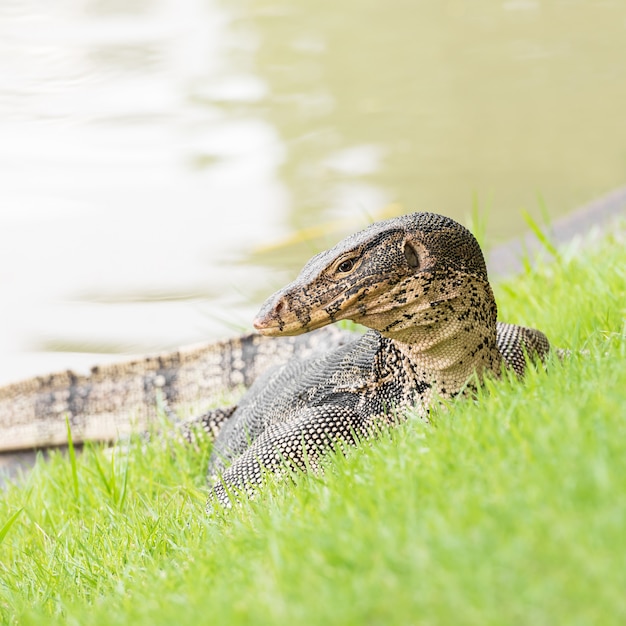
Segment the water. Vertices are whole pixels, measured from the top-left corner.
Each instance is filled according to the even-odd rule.
[[[435,1],[345,2],[236,0],[92,0],[57,2],[3,1],[0,10],[0,382],[64,367],[83,368],[121,353],[140,353],[233,334],[247,328],[262,298],[291,278],[310,255],[370,221],[405,210],[436,210],[465,221],[476,206],[486,217],[492,241],[513,237],[523,229],[522,209],[538,215],[541,200],[555,217],[626,181],[626,4],[620,1]]]

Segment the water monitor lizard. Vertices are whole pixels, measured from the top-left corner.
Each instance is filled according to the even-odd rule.
[[[0,450],[61,444],[66,442],[65,416],[69,418],[75,442],[90,439],[110,440],[133,427],[142,429],[154,415],[158,393],[174,410],[195,405],[203,399],[240,385],[250,387],[237,406],[211,411],[191,421],[217,436],[208,472],[213,496],[227,504],[226,488],[250,487],[261,480],[263,470],[276,471],[286,461],[298,467],[316,467],[320,453],[338,439],[351,443],[400,418],[404,409],[412,406],[425,418],[434,396],[450,397],[471,391],[474,373],[479,381],[487,372],[498,377],[504,364],[522,375],[525,365],[525,354],[544,356],[550,348],[547,339],[539,331],[496,322],[497,311],[481,249],[469,231],[449,218],[429,213],[416,213],[374,224],[313,258],[295,281],[268,299],[254,323],[261,335],[249,335],[219,343],[95,368],[86,376],[68,372],[30,379],[0,388]],[[324,326],[345,318],[371,328],[364,336]]]
[[[497,310],[481,248],[472,234],[452,219],[432,213],[416,213],[376,223],[309,260],[296,280],[266,300],[253,324],[261,334],[275,337],[304,334],[341,320],[352,320],[369,328],[368,332],[331,351],[304,358],[295,358],[264,373],[252,386],[218,432],[209,464],[210,497],[227,505],[230,489],[253,489],[267,471],[282,471],[288,466],[315,470],[324,451],[343,443],[354,444],[402,418],[409,407],[425,419],[434,400],[469,394],[485,375],[500,376],[505,366],[522,376],[528,356],[543,358],[549,351],[548,339],[537,330],[496,322]],[[203,421],[207,430],[215,430],[209,416]]]

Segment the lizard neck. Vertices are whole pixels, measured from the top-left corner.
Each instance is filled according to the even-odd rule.
[[[477,337],[475,333],[468,333],[458,328],[455,333],[451,333],[444,339],[426,346],[393,340],[394,346],[414,372],[416,378],[430,385],[430,390],[443,398],[457,395],[467,387],[471,389],[473,385],[467,383],[476,375],[479,383],[487,375],[500,376],[502,364],[502,358],[497,348],[495,334],[485,333]]]
[[[433,390],[446,398],[458,394],[475,373],[480,381],[488,373],[499,377],[502,366],[502,357],[497,346],[497,307],[489,285],[485,283],[483,289],[474,293],[475,299],[459,296],[413,307],[409,304],[395,315],[398,322],[379,330],[384,337],[393,341],[395,347],[411,365],[416,375],[432,385]]]

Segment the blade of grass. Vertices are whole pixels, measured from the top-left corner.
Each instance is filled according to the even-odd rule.
[[[549,236],[525,209],[522,212],[523,219],[541,244],[548,253],[556,259],[560,258],[560,254],[555,246],[550,240]]]
[[[537,200],[539,207],[541,216],[544,223],[546,227],[551,228],[551,220],[547,206],[545,200],[539,191],[537,194]]]
[[[79,488],[77,467],[75,451],[72,438],[71,429],[68,416],[66,416],[67,435],[68,443],[68,453],[70,461],[74,494],[77,501],[79,497]]]
[[[469,230],[473,233],[483,250],[490,248],[487,241],[487,225],[490,208],[488,204],[482,211],[477,192],[474,192],[473,197],[471,213],[466,219],[466,223]]]
[[[123,470],[122,484],[118,494],[117,501],[117,507],[121,510],[124,504],[126,498],[128,482],[129,468],[129,452],[127,452],[124,463]]]
[[[20,508],[10,517],[0,530],[0,544],[1,544],[12,526],[22,512],[24,508]]]
[[[93,446],[90,446],[91,455],[92,459],[97,471],[97,475],[99,476],[103,483],[106,491],[109,496],[113,496],[114,486],[111,482],[114,482],[114,475],[112,481],[108,480],[103,468],[98,454]],[[112,458],[112,462],[114,462],[114,455]]]

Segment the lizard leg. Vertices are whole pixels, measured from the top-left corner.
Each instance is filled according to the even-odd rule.
[[[318,460],[325,452],[344,443],[355,445],[358,439],[367,436],[368,431],[362,420],[354,411],[347,408],[335,406],[321,406],[303,410],[296,419],[274,425],[257,438],[220,476],[211,476],[212,486],[206,510],[212,510],[215,501],[225,507],[231,506],[230,491],[244,489],[249,494],[261,483],[266,472],[270,472],[281,475],[294,469],[318,471],[319,467]]]
[[[535,363],[543,362],[550,351],[550,345],[548,339],[541,331],[531,328],[505,323],[497,322],[497,342],[498,348],[509,368],[513,369],[518,376],[523,376],[528,361]]]
[[[197,416],[185,419],[181,419],[165,400],[161,400],[158,405],[159,409],[162,410],[171,422],[172,428],[167,434],[168,437],[181,439],[190,444],[196,444],[198,432],[202,432],[214,441],[224,423],[230,418],[237,408],[236,404],[209,410]],[[144,437],[149,439],[148,433],[144,433]]]
[[[237,405],[231,405],[226,407],[221,407],[210,410],[200,415],[185,420],[179,421],[176,425],[176,429],[177,433],[190,443],[195,443],[197,432],[202,431],[212,439],[215,439],[224,423],[230,418],[237,408]]]

